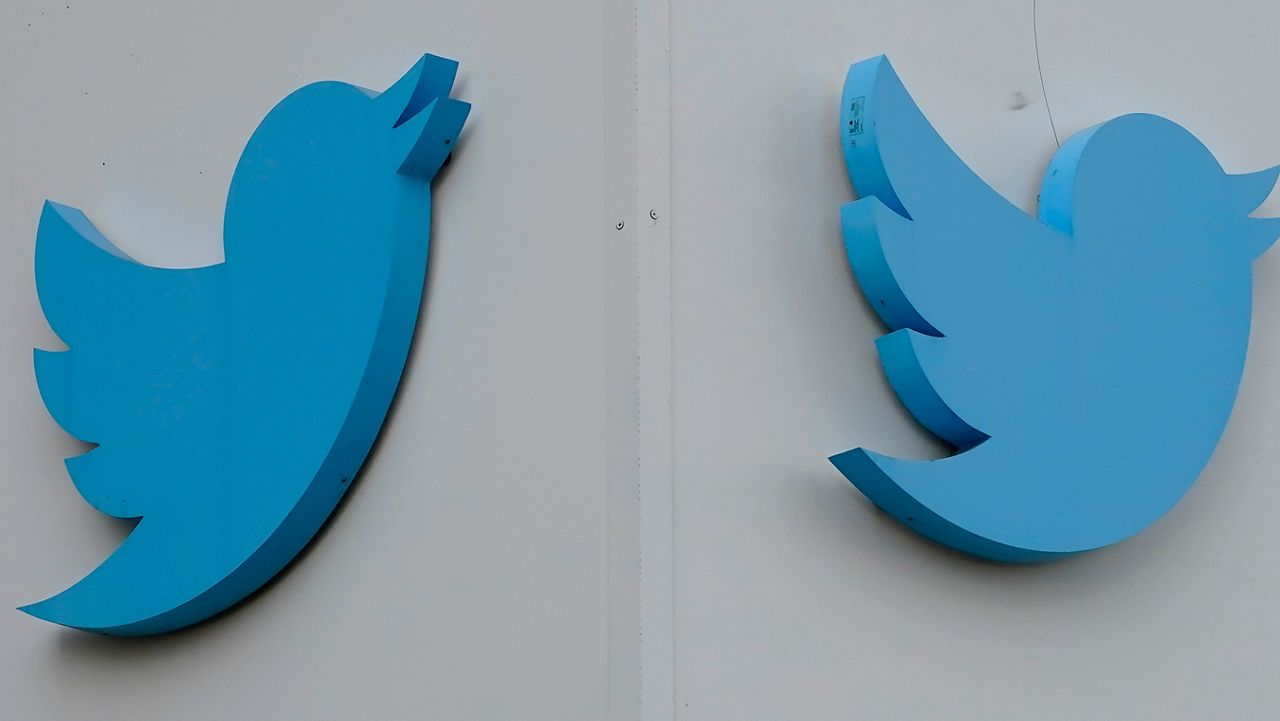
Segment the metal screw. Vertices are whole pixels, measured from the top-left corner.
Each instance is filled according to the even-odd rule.
[[[656,211],[656,209],[651,209],[649,213],[649,216],[651,219],[656,221],[658,218]]]
[[[624,229],[625,225],[625,221],[618,221],[616,225],[616,229],[620,231]]]

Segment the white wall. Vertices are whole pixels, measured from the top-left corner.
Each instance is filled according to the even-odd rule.
[[[1045,94],[1059,138],[1124,111],[1157,111],[1189,126],[1233,172],[1280,163],[1275,3],[1040,2],[1001,0],[978,2],[636,0],[198,3],[9,2],[0,13],[0,241],[0,457],[8,463],[0,522],[0,605],[17,606],[60,590],[105,557],[128,530],[80,501],[60,464],[80,448],[46,416],[32,381],[30,347],[58,347],[36,304],[31,268],[35,223],[44,197],[80,206],[123,248],[156,265],[194,265],[219,260],[222,199],[239,149],[264,112],[290,89],[319,78],[385,87],[423,50],[462,61],[457,96],[475,103],[468,135],[438,187],[427,307],[393,415],[364,474],[319,541],[277,582],[232,612],[191,630],[156,639],[101,639],[0,610],[0,719],[636,719],[692,719],[895,719],[1262,718],[1278,706],[1280,537],[1270,522],[1280,445],[1280,269],[1275,253],[1257,263],[1256,322],[1241,397],[1218,454],[1184,501],[1147,533],[1113,548],[1053,565],[1021,569],[976,562],[920,541],[871,508],[824,459],[856,445],[919,458],[946,453],[905,414],[882,379],[872,341],[882,330],[854,287],[838,236],[838,206],[853,197],[836,144],[836,102],[848,63],[884,51],[946,139],[996,188],[1029,211],[1054,140]],[[1280,193],[1264,209],[1280,215]]]

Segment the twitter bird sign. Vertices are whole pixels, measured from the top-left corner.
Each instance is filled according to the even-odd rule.
[[[122,545],[98,567],[66,591],[21,610],[48,621],[104,634],[139,635],[169,631],[201,621],[237,603],[274,576],[308,543],[349,487],[375,440],[396,390],[412,339],[424,283],[430,223],[431,181],[450,154],[470,107],[449,97],[458,65],[429,54],[382,94],[335,81],[311,84],[289,95],[267,115],[247,143],[231,181],[225,213],[225,263],[177,271],[140,265],[107,240],[78,209],[47,202],[39,223],[35,260],[38,294],[45,317],[70,350],[34,352],[38,386],[48,410],[67,432],[98,447],[66,462],[77,489],[92,506],[111,516],[142,519]]]
[[[846,164],[860,199],[842,208],[842,223],[849,260],[864,295],[891,331],[876,342],[885,373],[906,408],[928,429],[957,448],[957,454],[938,460],[904,460],[857,449],[832,457],[834,465],[878,506],[924,536],[970,554],[1007,562],[1044,561],[1113,544],[1144,529],[1177,503],[1205,466],[1228,420],[1243,370],[1250,328],[1252,263],[1280,234],[1280,220],[1248,217],[1271,193],[1280,169],[1229,176],[1197,138],[1173,122],[1151,115],[1125,115],[1079,133],[1057,151],[1043,179],[1037,219],[1027,216],[990,188],[938,137],[883,56],[852,65],[845,82],[840,129]]]

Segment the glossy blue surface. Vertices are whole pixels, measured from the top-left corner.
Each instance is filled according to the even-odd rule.
[[[63,592],[21,610],[50,621],[100,633],[135,635],[168,631],[203,620],[241,600],[281,570],[314,535],[356,476],[380,428],[401,376],[418,314],[427,259],[432,179],[450,153],[469,111],[469,105],[449,98],[457,63],[428,55],[381,95],[339,82],[312,83],[288,96],[269,113],[247,143],[230,184],[225,217],[225,263],[183,270],[153,268],[134,262],[102,236],[79,210],[47,202],[38,229],[35,278],[46,319],[70,350],[34,354],[40,391],[51,414],[68,433],[99,446],[66,464],[84,499],[107,515],[142,519],[121,546],[88,576]]]
[[[1244,363],[1250,327],[1252,263],[1280,234],[1280,220],[1248,218],[1274,187],[1277,169],[1250,175],[1226,175],[1209,151],[1184,128],[1152,115],[1126,115],[1079,133],[1059,149],[1044,176],[1038,218],[1030,218],[987,186],[952,152],[916,106],[883,55],[851,66],[842,98],[841,141],[850,175],[861,199],[842,208],[842,220],[849,260],[865,296],[892,332],[876,341],[887,377],[906,407],[924,426],[956,447],[956,455],[937,460],[902,460],[855,448],[831,460],[873,502],[919,533],[964,552],[1002,561],[1035,562],[1106,546],[1141,531],[1172,507],[1196,479],[1213,451],[1232,409]]]

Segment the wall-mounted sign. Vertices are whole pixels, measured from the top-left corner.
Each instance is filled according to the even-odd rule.
[[[78,210],[48,202],[39,223],[35,272],[41,305],[52,328],[70,348],[62,352],[35,351],[36,374],[45,404],[65,431],[98,447],[66,462],[79,493],[98,510],[116,517],[142,519],[120,547],[84,579],[50,599],[22,608],[36,617],[89,631],[130,635],[164,632],[198,622],[237,603],[277,573],[310,540],[355,478],[384,420],[410,348],[424,282],[430,224],[431,180],[447,159],[468,114],[469,104],[448,98],[458,66],[451,60],[425,55],[405,76],[381,94],[338,82],[313,83],[289,95],[269,113],[247,143],[230,184],[225,216],[225,263],[179,271],[142,266],[109,242]]]
[[[846,205],[841,214],[848,256],[864,295],[892,332],[876,341],[886,375],[905,406],[925,427],[957,448],[957,454],[938,460],[902,460],[856,448],[831,460],[872,501],[903,523],[931,539],[972,554],[1005,561],[1039,561],[1095,549],[1138,533],[1172,507],[1192,484],[1211,455],[1230,414],[1242,372],[1250,328],[1252,263],[1280,234],[1280,219],[1249,218],[1273,189],[1279,170],[1229,176],[1200,141],[1175,123],[1152,115],[1125,115],[1075,135],[1056,153],[1044,177],[1037,219],[1028,217],[985,184],[953,153],[918,109],[884,56],[852,65],[843,92],[840,132],[845,159],[860,200]]]

